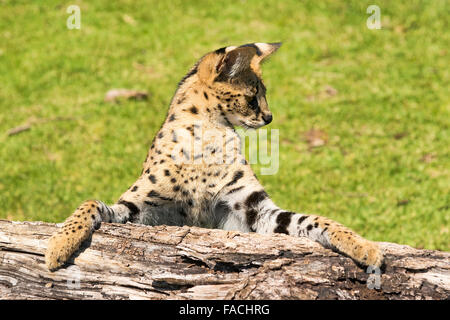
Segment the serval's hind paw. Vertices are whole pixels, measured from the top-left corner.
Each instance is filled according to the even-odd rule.
[[[383,264],[384,257],[383,256],[383,252],[378,243],[361,238],[352,245],[352,246],[348,253],[350,257],[354,259],[356,262],[365,267],[372,267],[381,268]]]

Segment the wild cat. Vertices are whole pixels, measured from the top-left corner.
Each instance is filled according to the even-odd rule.
[[[129,222],[150,225],[187,225],[266,234],[282,233],[294,236],[305,236],[325,246],[350,257],[361,265],[380,267],[383,261],[383,255],[377,243],[365,239],[337,222],[321,216],[292,212],[281,209],[272,201],[256,177],[241,151],[241,142],[234,126],[257,129],[271,122],[272,118],[266,99],[266,89],[261,77],[261,64],[280,47],[281,43],[255,43],[239,46],[228,46],[206,54],[197,62],[180,82],[173,98],[165,121],[154,139],[143,166],[142,173],[135,183],[125,192],[115,204],[109,205],[97,200],[87,201],[80,205],[57,232],[50,238],[45,257],[47,267],[52,271],[64,264],[102,222],[124,223]]]

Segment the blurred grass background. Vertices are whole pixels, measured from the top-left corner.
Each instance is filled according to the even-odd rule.
[[[256,42],[284,42],[283,46],[264,68],[269,103],[275,119],[267,129],[280,129],[280,169],[276,175],[260,176],[257,164],[253,168],[277,204],[286,209],[325,215],[352,228],[369,239],[402,243],[431,249],[450,250],[450,163],[449,24],[448,1],[375,1],[381,10],[381,30],[368,30],[366,9],[374,1],[273,1],[267,0],[229,1],[18,1],[0,0],[0,219],[62,221],[85,199],[99,199],[112,204],[137,178],[151,140],[160,126],[177,83],[200,56],[209,51],[225,46]],[[120,104],[108,104],[103,101],[105,93],[112,88],[147,89],[151,95],[148,101],[127,101]],[[74,4],[81,8],[81,30],[68,30],[66,8]],[[8,130],[29,123],[33,124],[30,130],[9,137]],[[311,149],[311,135],[320,140],[319,146]]]

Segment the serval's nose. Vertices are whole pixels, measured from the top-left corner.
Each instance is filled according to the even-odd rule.
[[[271,113],[267,114],[264,114],[262,117],[266,124],[268,124],[272,122],[273,117]]]

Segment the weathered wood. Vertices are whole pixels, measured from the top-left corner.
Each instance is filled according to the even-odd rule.
[[[279,234],[270,236],[187,227],[181,227],[104,224],[66,266],[52,273],[46,269],[43,257],[48,239],[57,228],[54,224],[38,222],[15,222],[0,220],[0,299],[268,299],[450,299],[450,253],[415,249],[408,246],[386,243],[382,243],[386,256],[386,268],[381,276],[381,289],[368,289],[367,282],[375,284],[376,275],[369,275],[350,259],[323,248],[319,245],[305,238],[295,238]]]

